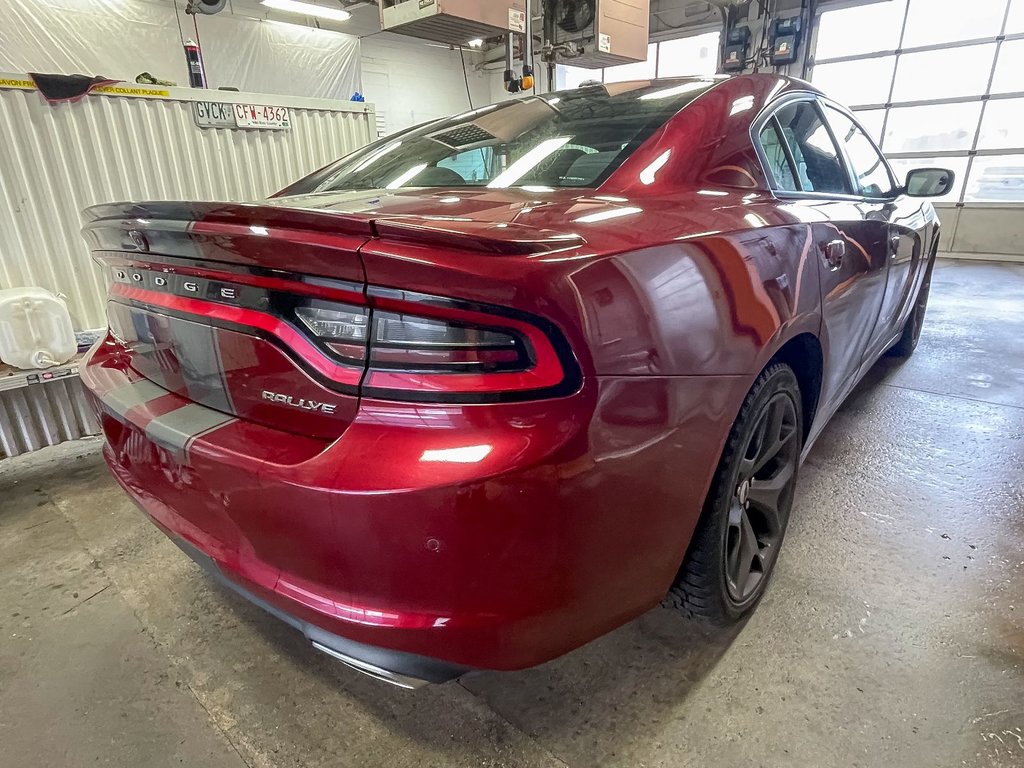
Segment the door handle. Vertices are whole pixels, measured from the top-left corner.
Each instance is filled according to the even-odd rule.
[[[831,271],[836,271],[841,268],[846,252],[846,245],[844,240],[836,239],[823,244],[821,247],[824,261]]]

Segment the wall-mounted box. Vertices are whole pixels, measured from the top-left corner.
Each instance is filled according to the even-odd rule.
[[[525,0],[381,0],[380,11],[382,29],[419,38],[456,45],[464,45],[474,39],[484,39],[505,34],[510,31],[524,33],[526,25]]]
[[[575,42],[584,52],[582,56],[564,60],[564,63],[580,67],[597,68],[647,60],[649,38],[650,0],[579,0],[572,4],[551,0],[549,13],[554,13],[554,43]]]

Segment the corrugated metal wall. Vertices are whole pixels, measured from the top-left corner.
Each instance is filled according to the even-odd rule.
[[[80,379],[75,375],[44,383],[40,383],[0,392],[0,459],[21,454],[100,432],[100,427],[89,405]]]
[[[162,90],[157,98],[90,94],[76,103],[48,104],[36,90],[2,86],[25,75],[0,75],[0,288],[37,285],[66,295],[76,330],[104,326],[105,282],[87,255],[80,233],[82,208],[98,203],[125,200],[192,199],[242,201],[260,199],[375,138],[375,117],[372,105],[173,88]],[[200,98],[239,103],[271,104],[290,107],[290,131],[199,129],[193,121],[192,102]]]

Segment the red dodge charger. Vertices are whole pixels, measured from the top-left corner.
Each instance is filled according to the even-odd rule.
[[[763,594],[786,530],[799,464],[833,412],[880,354],[910,354],[920,334],[940,225],[928,197],[944,194],[953,182],[949,170],[922,168],[899,180],[853,116],[802,81],[772,75],[623,82],[516,99],[422,125],[360,149],[264,201],[248,204],[188,202],[119,203],[89,208],[84,235],[110,280],[109,333],[91,351],[81,374],[103,423],[106,458],[117,480],[152,520],[211,574],[302,632],[317,648],[368,674],[402,686],[445,681],[472,669],[515,670],[557,657],[667,600],[685,614],[721,623],[744,617]]]

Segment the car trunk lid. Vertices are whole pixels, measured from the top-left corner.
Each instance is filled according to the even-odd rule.
[[[368,296],[362,249],[371,242],[413,255],[424,253],[466,254],[467,259],[532,255],[580,247],[585,241],[578,235],[516,222],[513,205],[499,196],[475,205],[477,216],[444,217],[424,213],[438,204],[428,195],[387,207],[364,194],[360,203],[313,207],[310,197],[256,204],[166,202],[104,205],[89,209],[84,232],[96,259],[106,268],[112,283],[108,315],[111,329],[136,371],[167,390],[212,409],[297,434],[333,439],[341,435],[355,417],[368,365],[372,296]],[[535,349],[551,347],[535,327],[502,320],[498,325],[520,328],[511,335]],[[463,382],[478,386],[479,378],[425,376],[412,381],[411,387]],[[557,364],[545,379],[525,375],[516,386],[550,388]],[[362,342],[337,342],[328,338],[335,330],[358,332],[362,323]],[[442,317],[416,331],[429,334],[453,329]],[[490,356],[510,366],[521,357],[513,349]],[[464,352],[446,358],[451,365],[472,367]],[[402,359],[426,359],[426,351],[405,351]],[[493,379],[496,386],[515,377],[508,373]],[[402,313],[389,312],[390,323],[401,322]],[[474,323],[465,311],[455,321]],[[394,383],[392,374],[376,375]],[[491,341],[511,338],[490,334]]]
[[[106,269],[112,283],[107,315],[112,333],[123,346],[132,368],[170,392],[217,411],[290,432],[327,439],[338,438],[356,415],[363,362],[344,362],[316,343],[292,313],[296,305],[324,300],[361,303],[365,284],[358,248],[372,236],[370,220],[338,214],[293,211],[258,205],[162,202],[106,205],[89,208],[84,233],[96,260]]]

